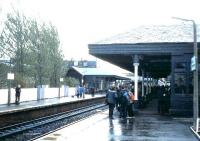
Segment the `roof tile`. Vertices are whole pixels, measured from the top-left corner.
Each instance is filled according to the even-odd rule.
[[[127,32],[120,34],[117,35],[110,38],[105,39],[95,43],[96,44],[114,44],[118,43],[122,44],[127,43],[149,43],[153,42],[154,43],[159,42],[157,43],[166,42],[168,43],[173,42],[193,42],[193,25],[191,24],[182,24],[180,25],[157,25],[141,26],[137,28],[131,30]],[[197,40],[199,43],[200,39],[200,34],[199,29],[200,31],[199,25],[197,25]]]

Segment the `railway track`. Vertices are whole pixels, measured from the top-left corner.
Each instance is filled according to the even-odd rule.
[[[69,111],[62,113],[46,117],[30,121],[17,124],[11,126],[3,127],[5,128],[0,128],[0,140],[3,141],[14,141],[12,140],[19,141],[25,141],[30,140],[30,141],[46,134],[49,132],[51,132],[69,124],[76,121],[80,120],[98,112],[97,109],[105,109],[108,107],[104,104],[94,104],[96,105],[92,105],[81,108],[79,108],[75,110]]]

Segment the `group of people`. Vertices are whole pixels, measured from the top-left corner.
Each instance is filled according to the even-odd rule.
[[[76,90],[76,94],[77,98],[85,98],[85,87],[83,86],[77,86]]]
[[[106,104],[108,104],[109,108],[109,118],[112,119],[113,119],[113,112],[115,107],[117,109],[119,113],[119,117],[125,119],[127,116],[132,117],[134,116],[134,104],[135,100],[134,96],[133,89],[128,89],[128,87],[124,86],[119,86],[118,88],[112,87],[109,89],[106,95]]]

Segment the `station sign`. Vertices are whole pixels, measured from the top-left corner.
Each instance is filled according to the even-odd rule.
[[[195,71],[196,69],[196,60],[195,62],[196,58],[194,55],[191,59],[191,71]]]
[[[14,73],[7,73],[7,79],[10,80],[14,80]]]
[[[65,80],[62,78],[60,78],[60,82],[63,82]]]

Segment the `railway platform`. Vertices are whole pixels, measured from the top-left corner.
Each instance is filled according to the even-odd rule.
[[[92,95],[86,94],[85,93],[85,98],[70,97],[66,97],[54,98],[39,100],[37,101],[33,101],[21,102],[21,103],[17,105],[18,104],[14,104],[14,103],[9,105],[5,104],[0,105],[0,115],[7,114],[7,113],[11,113],[15,112],[20,111],[31,109],[39,109],[39,108],[51,105],[57,105],[62,104],[68,102],[80,101],[90,99],[99,97],[103,97],[105,95],[101,94],[96,94],[95,97],[90,96]]]
[[[158,114],[155,109],[155,100],[148,105],[148,108],[139,111],[139,113],[132,118],[128,118],[124,120],[120,118],[117,111],[115,109],[114,115],[114,119],[110,120],[108,117],[108,110],[100,111],[96,114],[90,117],[67,126],[60,129],[34,141],[54,141],[52,140],[61,141],[77,141],[81,140],[94,141],[196,141],[198,140],[192,133],[189,128],[192,123],[192,118],[178,118],[167,116],[162,116]],[[151,107],[154,105],[154,108]]]
[[[119,118],[119,113],[115,110],[114,115],[114,119],[111,121],[108,117],[108,110],[98,110],[96,114],[83,119],[77,120],[69,124],[54,131],[47,135],[35,140],[36,141],[50,141],[54,140],[59,141],[74,141],[78,140],[97,141],[156,141],[194,141],[198,140],[191,131],[190,127],[192,124],[192,118],[182,118],[172,117],[168,115],[163,116],[158,114],[156,110],[157,104],[156,100],[154,100],[149,103],[145,109],[140,109],[138,113],[134,117],[130,118],[124,119]],[[18,105],[12,104],[10,106],[6,105],[0,105],[0,117],[7,113],[11,118],[12,116],[8,113],[19,113],[24,110],[23,116],[27,116],[28,109],[36,109],[37,112],[39,109],[44,107],[44,111],[48,106],[55,105],[60,105],[68,103],[74,103],[79,102],[77,104],[87,100],[104,97],[105,95],[99,94],[101,95],[95,95],[95,97],[91,97],[90,95],[86,95],[84,99],[75,97],[67,97],[48,99],[37,101],[22,102]],[[9,121],[16,120],[16,117],[12,117],[14,118]],[[70,105],[68,104],[64,107],[69,107]],[[8,118],[3,118],[7,121],[8,121]],[[60,107],[55,108],[60,110]],[[30,113],[31,117],[34,115]]]

